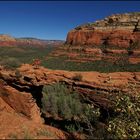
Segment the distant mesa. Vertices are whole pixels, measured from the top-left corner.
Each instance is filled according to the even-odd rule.
[[[13,37],[9,35],[5,34],[1,34],[0,37],[0,41],[15,41],[17,40]]]
[[[56,45],[56,46],[64,43],[64,41],[60,40],[45,40],[34,38],[15,38],[9,35],[5,34],[1,34],[0,37],[0,46],[29,46],[40,47],[44,47],[50,45]]]
[[[134,13],[117,14],[109,16],[102,20],[97,21],[92,23],[85,24],[77,27],[69,32],[67,36],[66,43],[66,44],[75,45],[91,45],[96,46],[104,44],[105,45],[121,47],[126,48],[130,46],[131,44],[136,42],[139,43],[140,41],[140,12],[132,12]]]

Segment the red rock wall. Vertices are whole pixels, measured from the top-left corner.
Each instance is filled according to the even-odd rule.
[[[7,47],[10,46],[15,46],[16,42],[14,41],[0,41],[0,47],[3,46]]]
[[[121,30],[108,31],[104,31],[90,30],[92,31],[85,30],[87,31],[81,30],[72,30],[74,31],[70,31],[67,36],[66,43],[72,45],[100,45],[105,44],[110,46],[114,46],[126,48],[129,47],[132,42],[139,42],[140,45],[140,32],[136,32]]]

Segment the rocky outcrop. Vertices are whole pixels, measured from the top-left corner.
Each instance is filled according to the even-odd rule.
[[[90,100],[95,104],[101,107],[106,108],[110,107],[109,100],[107,99],[107,95],[115,92],[120,91],[125,92],[129,90],[129,85],[136,85],[137,89],[139,89],[140,87],[140,78],[139,80],[140,73],[138,72],[123,72],[104,74],[106,73],[92,72],[71,72],[59,70],[50,70],[42,67],[38,68],[27,64],[22,66],[18,69],[18,75],[17,72],[13,72],[13,74],[9,71],[1,70],[0,73],[0,79],[5,82],[5,86],[2,87],[6,89],[7,93],[3,94],[0,94],[0,97],[15,110],[18,112],[21,112],[27,116],[31,118],[32,116],[34,119],[34,113],[32,113],[32,108],[34,108],[33,110],[37,112],[37,107],[32,107],[36,105],[35,104],[33,98],[37,100],[36,101],[39,107],[40,100],[38,100],[42,98],[42,90],[43,86],[57,82],[64,82],[68,85],[73,87],[79,93]],[[80,81],[76,81],[73,77],[77,74],[81,74],[82,78]],[[7,97],[4,96],[6,95]]]
[[[2,34],[1,36],[0,34],[0,46],[7,46],[11,47],[12,46],[26,46],[33,47],[31,46],[36,47],[44,47],[50,45],[58,46],[59,45],[63,44],[64,42],[60,40],[44,40],[33,38],[15,38],[9,35]]]
[[[23,117],[23,116],[16,113],[13,113],[4,111],[0,111],[0,139],[49,139],[47,140],[54,139],[72,139],[67,133],[61,130],[51,126],[45,125],[44,125],[41,123],[37,123],[33,121],[28,119],[29,118]]]
[[[1,105],[0,105],[1,110],[5,110],[11,113],[16,113],[14,112],[21,114],[22,114],[29,118],[35,122],[37,123],[42,122],[42,120],[40,116],[40,111],[33,98],[32,99],[32,95],[26,92],[21,92],[16,89],[12,87],[7,85],[8,86],[0,86],[0,95],[1,103],[0,101]]]
[[[45,126],[42,124],[42,120],[40,112],[41,105],[42,91],[43,86],[52,84],[58,82],[63,82],[74,89],[83,99],[86,102],[91,103],[103,109],[108,111],[112,109],[112,103],[109,97],[117,92],[121,91],[127,93],[130,91],[133,93],[134,89],[138,91],[140,90],[140,72],[124,72],[110,73],[88,72],[72,72],[60,70],[53,70],[47,69],[43,67],[38,67],[27,64],[21,65],[21,67],[14,71],[10,70],[6,70],[1,67],[0,70],[0,124],[1,122],[0,128],[1,132],[0,134],[0,138],[7,138],[11,133],[15,133],[20,134],[19,138],[24,137],[23,128],[28,128],[28,131],[40,138],[38,130],[40,128],[46,129],[47,132],[51,133],[53,132],[52,138],[56,138],[65,139],[69,137],[69,135],[62,131],[54,128],[50,128],[49,126]],[[77,75],[81,75],[81,79],[77,80],[76,81],[74,77]],[[41,138],[51,138],[45,135],[46,136]],[[11,121],[10,125],[8,123]]]
[[[21,73],[21,75],[16,71],[6,70],[1,67],[0,70],[0,125],[0,138],[3,139],[28,139],[24,137],[28,137],[29,140],[30,139],[68,139],[72,137],[67,133],[54,127],[50,126],[44,124],[44,121],[42,117],[41,118],[41,113],[38,102],[38,98],[41,99],[40,95],[42,95],[42,91],[40,87],[43,85],[39,83],[37,84],[31,82],[30,79],[34,78],[33,75],[34,75],[32,72],[31,76],[29,73],[25,75],[25,78]],[[28,68],[30,67],[27,64]],[[22,70],[24,71],[25,67]]]
[[[139,41],[140,35],[140,12],[136,12],[138,13],[133,13],[119,14],[113,15],[108,17],[103,20],[95,21],[97,22],[87,24],[80,26],[77,27],[68,33],[66,43],[72,45],[90,45],[95,46],[104,45],[115,46],[118,48],[122,48],[135,47],[140,47],[140,39]]]

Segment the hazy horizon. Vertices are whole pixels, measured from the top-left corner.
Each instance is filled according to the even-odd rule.
[[[17,38],[23,38],[28,37],[49,40],[65,40],[66,38],[67,33],[72,29],[79,25],[86,23],[91,22],[105,18],[105,17],[113,14],[122,13],[135,12],[139,12],[140,2],[140,1],[122,1],[124,2],[118,1],[67,1],[63,2],[59,1],[58,2],[54,1],[24,1],[26,2],[20,1],[21,2],[15,1],[11,2],[5,1],[6,2],[2,1],[0,3],[0,20],[1,18],[0,27],[1,27],[0,34],[7,34],[13,36]]]

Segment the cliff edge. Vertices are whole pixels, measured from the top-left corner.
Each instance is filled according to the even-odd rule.
[[[116,14],[115,14],[105,18],[106,19],[100,20],[95,22],[82,25],[77,27],[69,32],[67,36],[66,43],[66,44],[75,45],[91,45],[95,46],[104,45],[114,46],[123,48],[127,48],[131,46],[133,45],[131,44],[137,44],[138,47],[140,44],[140,39],[139,41],[140,35],[140,12],[132,12],[134,13]]]

